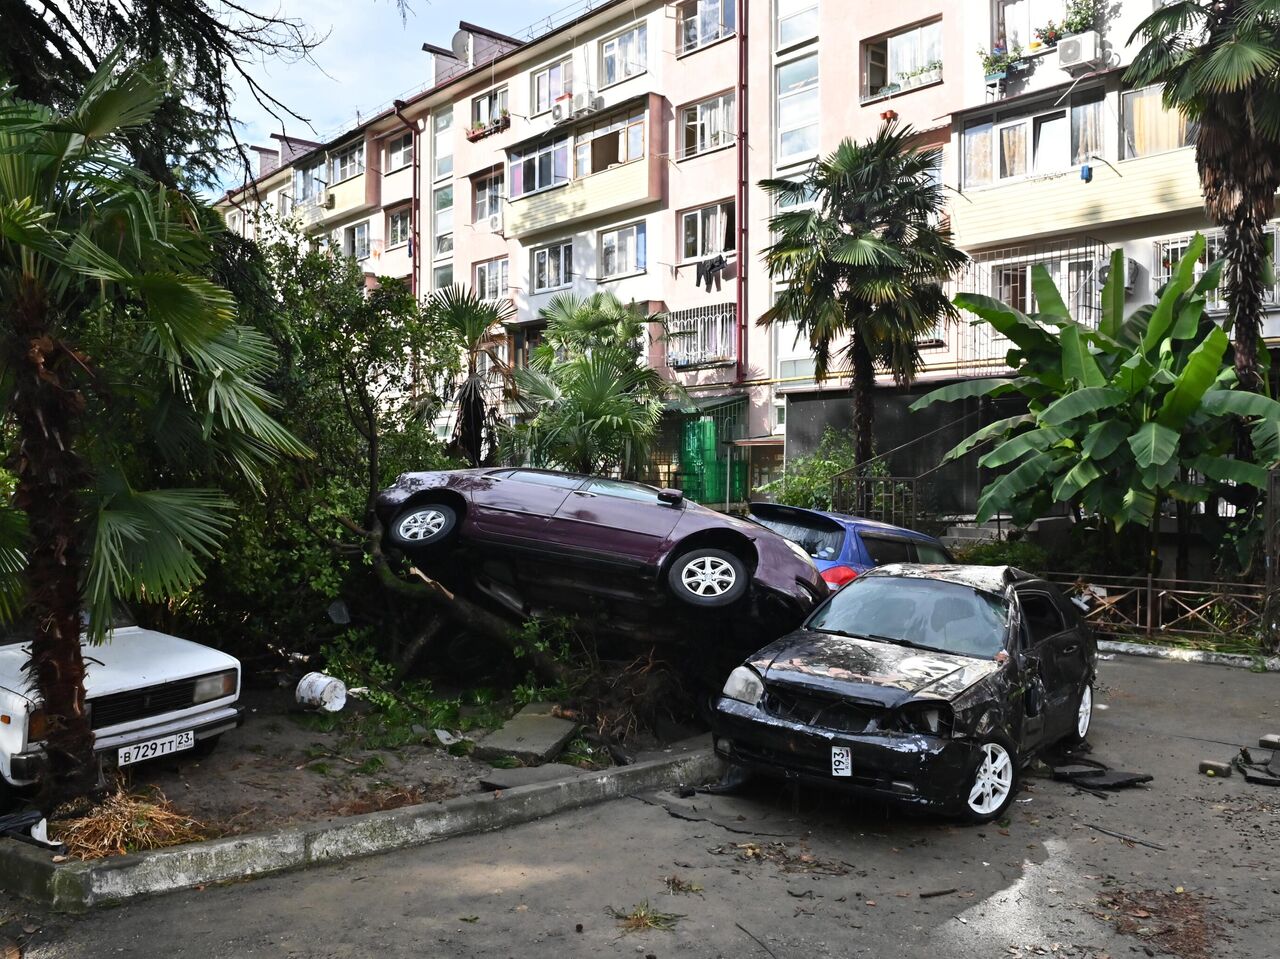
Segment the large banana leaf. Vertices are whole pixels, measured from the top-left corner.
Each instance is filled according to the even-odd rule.
[[[1065,431],[1049,428],[1043,428],[1022,433],[1008,440],[980,459],[979,465],[985,468],[997,468],[1016,461],[1031,452],[1042,452],[1065,437]]]
[[[1090,349],[1087,337],[1082,327],[1074,323],[1069,323],[1062,328],[1060,335],[1062,354],[1062,371],[1065,378],[1084,387],[1101,387],[1106,385],[1106,381]]]
[[[1172,389],[1166,393],[1157,416],[1160,423],[1172,429],[1181,429],[1191,415],[1199,409],[1203,398],[1217,377],[1229,344],[1226,334],[1216,325],[1190,354]]]
[[[983,378],[965,380],[942,387],[929,393],[913,402],[908,408],[912,411],[918,411],[936,402],[950,402],[963,399],[996,395],[1015,386],[1019,380],[1008,378]]]
[[[999,478],[985,488],[979,499],[977,514],[977,522],[986,522],[998,512],[1010,511],[1013,507],[1016,497],[1033,486],[1053,464],[1053,456],[1042,452],[1025,461],[1013,470]]]
[[[979,444],[1011,432],[1020,426],[1033,423],[1035,418],[1032,414],[1020,414],[996,421],[981,428],[951,449],[943,458],[944,463],[958,458],[966,454]]]
[[[1090,387],[1071,392],[1055,401],[1046,408],[1040,416],[1041,422],[1051,426],[1061,425],[1077,418],[1117,406],[1129,398],[1119,390],[1103,387]]]
[[[1165,465],[1170,462],[1178,447],[1179,436],[1176,431],[1153,421],[1144,423],[1128,439],[1128,444],[1134,455],[1136,462],[1140,468]]]

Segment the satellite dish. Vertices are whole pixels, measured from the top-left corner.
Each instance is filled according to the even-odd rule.
[[[451,48],[455,57],[460,61],[470,63],[470,48],[471,34],[465,30],[458,30],[454,35],[451,42]]]

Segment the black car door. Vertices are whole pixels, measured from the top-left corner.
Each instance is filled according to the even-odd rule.
[[[1017,593],[1022,615],[1025,663],[1028,677],[1038,676],[1042,685],[1037,694],[1044,700],[1036,705],[1041,713],[1044,740],[1051,742],[1065,735],[1073,718],[1072,710],[1074,695],[1079,683],[1079,672],[1071,664],[1081,655],[1082,641],[1074,622],[1069,622],[1055,596],[1044,585],[1020,588]]]

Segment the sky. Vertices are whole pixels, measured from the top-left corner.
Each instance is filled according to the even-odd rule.
[[[256,67],[253,74],[268,92],[310,121],[310,127],[290,118],[283,132],[306,139],[322,140],[368,116],[429,82],[431,57],[420,49],[424,41],[447,48],[460,20],[518,35],[539,21],[573,6],[585,6],[585,0],[406,0],[409,12],[403,23],[396,0],[249,0],[249,8],[303,20],[316,34],[329,36],[314,53],[314,62],[270,62]],[[241,124],[240,135],[244,143],[270,145],[269,134],[282,132],[280,123],[254,101],[242,83],[236,87],[235,115]],[[242,172],[232,168],[223,186],[238,185]]]

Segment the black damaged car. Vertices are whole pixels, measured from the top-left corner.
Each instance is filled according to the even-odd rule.
[[[765,647],[731,673],[716,704],[713,723],[716,753],[744,770],[838,786],[862,794],[934,808],[978,823],[1002,817],[1015,795],[1020,767],[1035,751],[1052,743],[1083,741],[1091,721],[1097,657],[1096,643],[1075,605],[1050,584],[1011,567],[898,565],[872,569],[821,604],[798,630]]]

